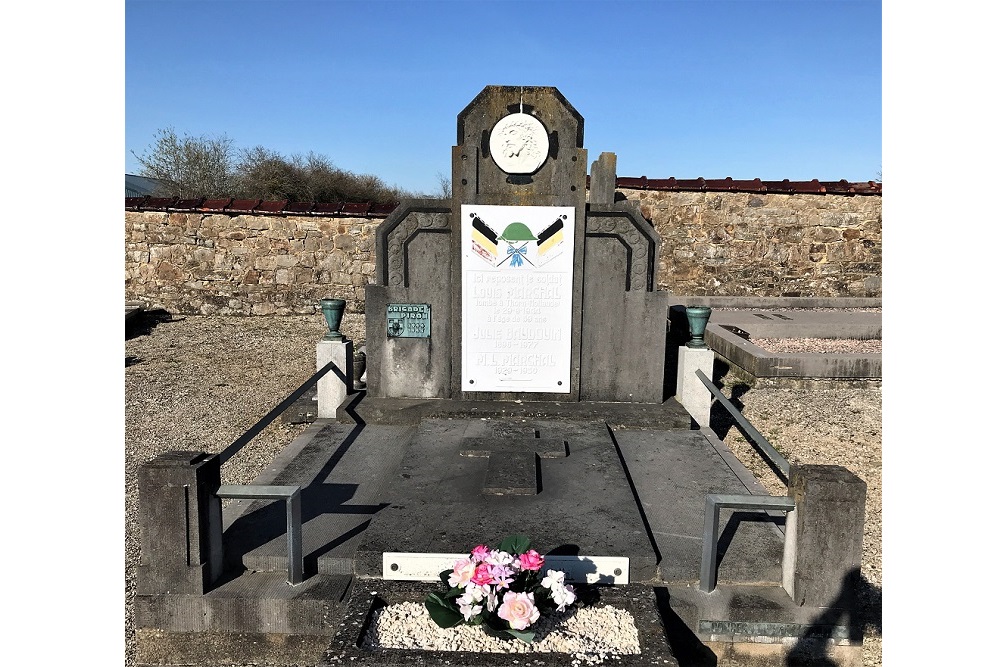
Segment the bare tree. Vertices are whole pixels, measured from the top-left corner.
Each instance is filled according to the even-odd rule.
[[[242,150],[235,171],[234,194],[240,197],[271,200],[302,200],[301,194],[304,189],[302,170],[296,165],[288,161],[278,153],[260,146],[254,148]]]
[[[296,155],[289,159],[274,151],[261,146],[235,151],[231,140],[224,136],[215,138],[180,136],[171,128],[157,131],[156,140],[142,155],[135,155],[142,167],[141,175],[160,180],[164,185],[159,195],[188,198],[234,196],[247,199],[288,200],[300,202],[331,202],[340,201],[390,203],[414,196],[407,192],[388,185],[378,177],[370,174],[359,175],[335,167],[327,157],[310,152],[307,156]]]
[[[437,172],[436,176],[438,180],[438,186],[439,188],[437,197],[444,199],[450,199],[452,196],[452,183],[450,178],[441,172]]]
[[[232,190],[232,165],[233,157],[232,140],[225,136],[217,137],[193,137],[187,134],[180,138],[173,128],[157,130],[155,142],[141,156],[133,153],[141,166],[141,175],[158,180],[163,184],[157,193],[163,196],[175,196],[185,198],[227,196]]]

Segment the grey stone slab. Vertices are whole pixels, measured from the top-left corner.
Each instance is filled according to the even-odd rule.
[[[591,401],[571,402],[546,402],[527,400],[494,401],[486,400],[410,399],[394,399],[373,397],[362,392],[347,412],[352,413],[340,419],[350,424],[359,417],[369,424],[403,424],[418,425],[422,419],[431,417],[461,419],[500,418],[508,420],[561,419],[584,421],[605,421],[610,424],[626,424],[638,428],[685,429],[690,428],[690,415],[673,397],[659,404],[620,403]]]
[[[509,534],[526,534],[540,552],[576,553],[584,556],[628,556],[633,581],[646,581],[656,577],[656,558],[614,446],[603,421],[533,420],[477,419],[425,419],[414,435],[391,490],[390,506],[376,516],[368,528],[357,551],[356,574],[380,577],[383,551],[462,553],[483,542],[496,544]],[[555,459],[541,459],[540,492],[536,495],[495,496],[481,493],[487,467],[486,460],[461,456],[464,438],[482,434],[485,428],[495,428],[494,436],[502,437],[537,430],[541,437],[562,439],[568,443],[568,457]]]
[[[706,330],[706,342],[719,356],[756,378],[805,378],[858,379],[881,378],[881,354],[776,353],[768,351],[756,345],[738,332],[731,331],[723,325],[710,322]],[[794,333],[788,332],[785,337],[795,337]]]
[[[710,493],[741,494],[760,492],[756,488],[748,489],[708,439],[698,431],[663,431],[614,428],[613,433],[625,461],[661,557],[659,569],[662,580],[668,582],[697,582],[700,576],[706,495]],[[720,514],[719,583],[780,583],[783,538],[775,526],[775,519],[765,514],[725,510]]]
[[[225,582],[203,595],[137,595],[135,603],[136,627],[149,627],[174,632],[275,632],[297,634],[330,634],[335,626],[338,607],[349,591],[351,580],[350,575],[315,575],[296,586],[290,586],[281,574],[267,572],[248,572]]]
[[[459,454],[467,457],[488,459],[487,471],[481,491],[486,494],[499,495],[536,495],[540,490],[540,465],[539,458],[564,458],[568,453],[567,444],[564,440],[523,437],[505,438],[472,438],[466,437]]]
[[[306,573],[351,574],[354,548],[371,519],[385,506],[389,481],[400,463],[412,426],[349,426],[328,421],[315,434],[311,441],[275,475],[266,481],[270,484],[297,484],[302,486],[302,534]],[[283,571],[288,567],[283,505],[279,502],[254,501],[229,527],[224,536],[229,566],[239,563],[248,568],[269,571]]]
[[[849,311],[827,311],[793,310],[778,308],[753,308],[755,309],[732,311],[713,311],[709,322],[719,325],[735,326],[748,332],[755,337],[791,338],[796,337],[840,338],[859,338],[864,339],[881,338],[882,316],[881,312]]]

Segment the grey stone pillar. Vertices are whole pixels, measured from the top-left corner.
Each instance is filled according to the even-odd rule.
[[[591,173],[589,203],[594,204],[613,204],[616,184],[616,154],[608,152],[602,152],[597,161],[592,162]]]
[[[695,374],[696,370],[701,370],[707,378],[712,379],[715,356],[714,351],[709,348],[692,348],[681,346],[678,352],[678,367],[676,387],[676,398],[688,412],[700,428],[708,428],[710,424],[710,419],[713,396],[711,392]]]
[[[322,340],[317,344],[316,361],[317,370],[321,369],[332,361],[343,377],[339,376],[337,370],[326,373],[317,383],[317,414],[319,418],[336,418],[337,411],[353,388],[353,342],[347,339],[340,341],[332,341]]]
[[[789,472],[788,495],[795,500],[796,509],[788,514],[786,526],[786,546],[783,564],[783,586],[798,605],[823,607],[831,605],[836,600],[852,600],[853,591],[843,590],[861,566],[865,503],[867,484],[843,466],[823,465],[792,465]]]
[[[204,594],[221,573],[223,561],[221,501],[215,494],[220,484],[220,460],[218,456],[196,451],[174,451],[167,452],[140,466],[138,473],[138,494],[141,537],[141,556],[138,571],[138,593],[143,594]]]

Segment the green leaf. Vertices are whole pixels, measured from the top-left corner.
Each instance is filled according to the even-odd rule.
[[[462,615],[455,609],[435,594],[431,592],[425,600],[425,606],[431,618],[439,627],[446,628],[451,628],[461,623],[463,619]]]
[[[530,541],[528,537],[523,535],[512,535],[505,538],[500,544],[499,549],[513,555],[519,555],[524,553],[530,548]]]
[[[449,586],[449,578],[453,571],[449,569],[450,570],[445,570],[440,573],[439,577],[445,586]]]
[[[461,596],[464,590],[458,587],[454,587],[447,591],[444,596],[444,599],[450,599]]]
[[[516,630],[511,628],[507,628],[506,632],[516,638],[524,642],[530,644],[533,640],[536,634],[532,631],[522,630]]]
[[[481,626],[484,632],[489,636],[499,639],[509,640],[509,636],[505,633],[503,629],[498,629],[491,623],[491,619],[487,618]]]

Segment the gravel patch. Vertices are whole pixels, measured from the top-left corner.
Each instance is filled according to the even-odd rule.
[[[803,353],[838,354],[882,354],[882,344],[881,339],[851,339],[829,338],[753,338],[752,342],[759,347],[769,352],[798,354]]]
[[[436,625],[430,618],[423,604],[405,602],[384,607],[376,612],[363,644],[367,648],[383,648],[450,651],[466,651],[519,654],[528,653],[569,653],[581,664],[598,664],[616,656],[641,653],[638,632],[630,612],[610,606],[580,608],[541,618],[532,628],[536,633],[536,640],[529,644],[519,641],[502,641],[486,634],[481,628],[465,625],[444,629]]]
[[[775,388],[756,388],[746,391],[745,385],[735,384],[724,387],[723,393],[732,399],[746,419],[759,430],[775,449],[791,463],[842,465],[866,482],[867,490],[862,562],[862,584],[858,592],[864,629],[863,664],[867,667],[881,667],[882,573],[882,426],[880,382],[872,382],[868,388],[815,388],[810,390]],[[716,423],[714,415],[712,427],[744,466],[748,468],[772,495],[785,495],[787,487],[738,430],[727,414]]]
[[[136,568],[139,556],[139,528],[137,520],[136,473],[138,466],[163,452],[173,450],[222,451],[315,372],[315,344],[326,331],[322,315],[274,317],[173,317],[153,312],[137,316],[138,322],[127,331],[125,380],[126,534],[125,608],[126,667],[136,665],[133,618]],[[873,383],[870,388],[822,388],[803,390],[726,386],[726,396],[733,396],[747,418],[789,461],[844,465],[868,483],[862,572],[864,581],[860,595],[865,626],[864,667],[881,667],[881,384]],[[223,483],[249,483],[307,426],[287,424],[279,419],[266,428],[223,467]],[[723,440],[772,494],[785,494],[785,487],[732,424],[721,423],[715,426]],[[359,347],[364,344],[364,315],[345,314],[341,330]]]

